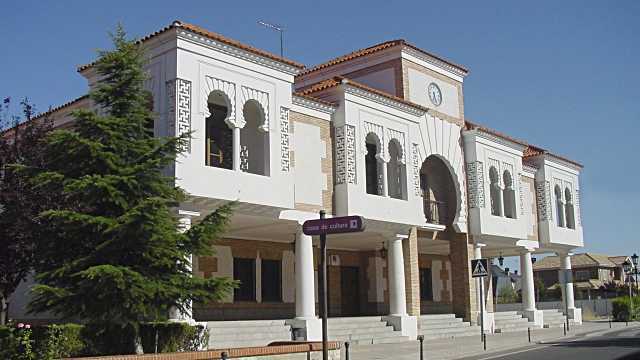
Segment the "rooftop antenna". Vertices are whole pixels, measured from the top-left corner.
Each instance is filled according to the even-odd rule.
[[[284,27],[279,25],[270,23],[261,20],[257,22],[258,24],[271,29],[279,32],[280,34],[280,53],[281,57],[284,57],[283,52],[283,39]]]

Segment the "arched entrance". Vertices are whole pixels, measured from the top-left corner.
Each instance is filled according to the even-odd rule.
[[[422,191],[425,217],[429,223],[444,225],[451,225],[455,218],[457,207],[457,193],[453,179],[448,166],[441,158],[435,155],[431,155],[423,162],[420,173],[420,184]]]

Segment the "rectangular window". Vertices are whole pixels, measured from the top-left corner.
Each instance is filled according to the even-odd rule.
[[[578,281],[585,281],[590,279],[591,277],[591,272],[588,270],[579,270],[581,271],[576,271],[575,276],[575,280]]]
[[[421,300],[426,301],[433,301],[433,292],[432,277],[432,273],[431,268],[419,268],[420,288],[420,296]]]
[[[256,280],[255,259],[234,258],[233,269],[233,279],[240,282],[239,286],[234,291],[234,301],[256,301]]]
[[[263,260],[261,262],[261,288],[262,302],[282,302],[282,286],[281,265],[281,261],[277,260]]]

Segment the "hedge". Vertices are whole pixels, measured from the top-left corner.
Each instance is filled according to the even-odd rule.
[[[617,297],[612,302],[612,314],[613,318],[617,321],[630,321],[639,318],[640,308],[640,299],[638,298],[633,299],[633,301],[628,297]]]

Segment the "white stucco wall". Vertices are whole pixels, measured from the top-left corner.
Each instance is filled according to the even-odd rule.
[[[383,70],[375,72],[370,73],[365,75],[354,77],[353,80],[357,81],[363,84],[371,87],[385,92],[389,94],[395,95],[396,91],[395,70],[392,68],[388,68]]]
[[[447,82],[443,81],[425,73],[409,67],[408,72],[409,100],[420,105],[431,108],[448,115],[456,118],[460,118],[460,101],[458,97],[458,92],[457,87]],[[430,83],[434,83],[440,88],[442,95],[442,102],[438,107],[430,101],[427,89]]]
[[[322,200],[323,190],[327,190],[327,177],[322,173],[321,164],[322,159],[327,157],[325,142],[321,140],[320,129],[319,127],[300,122],[296,122],[294,135],[295,169],[295,202],[322,206]]]

